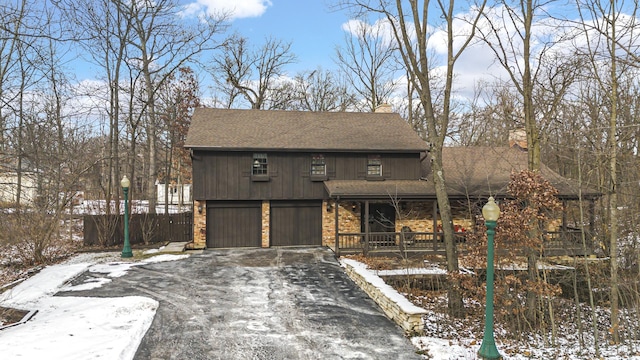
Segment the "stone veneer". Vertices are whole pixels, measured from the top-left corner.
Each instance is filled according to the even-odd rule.
[[[354,202],[345,201],[347,202],[339,202],[339,216],[338,220],[340,233],[359,233],[361,230],[360,209],[360,205]],[[331,200],[324,200],[322,207],[322,245],[333,248],[335,245],[335,201]],[[327,202],[331,203],[331,209],[327,211]]]
[[[193,216],[194,216],[193,223],[193,249],[202,249],[206,248],[206,212],[207,210],[206,205],[206,201],[194,201]],[[203,211],[198,211],[200,207]]]
[[[413,232],[433,232],[433,202],[429,201],[402,202],[402,207],[396,215],[396,232],[401,232],[402,227],[409,226]],[[340,233],[361,233],[361,207],[365,202],[345,201],[339,201],[339,215],[338,220]],[[331,248],[335,247],[335,200],[324,200],[322,207],[322,244]],[[471,221],[467,219],[454,219],[454,224],[469,229],[472,225]],[[329,210],[327,210],[327,202],[331,205]]]
[[[432,207],[432,202],[425,201],[423,202],[409,202],[404,205],[396,219],[396,232],[400,232],[403,226],[408,226],[415,232],[433,232]],[[361,233],[361,207],[363,203],[352,201],[340,201],[339,206],[339,216],[338,220],[340,233]],[[324,200],[322,204],[322,245],[333,248],[335,244],[335,200]],[[206,201],[194,201],[193,247],[197,249],[206,248]],[[270,202],[267,200],[262,202],[261,213],[262,230],[261,231],[262,247],[270,247]],[[471,224],[469,220],[454,219],[454,223],[470,228]],[[327,202],[332,206],[327,211]],[[198,211],[199,206],[202,206],[202,212]]]
[[[408,301],[407,299],[386,283],[379,277],[367,269],[365,265],[354,260],[348,259],[340,259],[348,276],[373,300],[377,303],[386,315],[388,317],[405,330],[409,334],[414,334],[422,332],[424,327],[423,315],[427,314],[426,310],[416,306]]]
[[[262,241],[261,244],[264,249],[270,247],[270,201],[266,200],[262,202],[261,212],[262,226],[261,237]]]

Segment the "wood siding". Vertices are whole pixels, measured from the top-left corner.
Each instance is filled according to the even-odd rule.
[[[289,200],[322,199],[327,197],[322,180],[310,177],[311,159],[312,153],[267,152],[268,160],[269,181],[253,181],[251,174],[252,158],[253,152],[218,152],[194,151],[193,162],[193,184],[194,198],[198,200]],[[327,168],[327,179],[346,180],[367,179],[366,173],[368,155],[380,155],[382,161],[383,179],[404,180],[417,180],[420,176],[420,155],[416,153],[395,153],[389,154],[373,152],[371,154],[327,153],[317,152],[324,154]]]

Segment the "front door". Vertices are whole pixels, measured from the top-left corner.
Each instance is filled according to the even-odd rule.
[[[396,214],[395,209],[392,205],[385,203],[369,203],[369,233],[370,231],[369,242],[371,246],[386,246],[395,245],[395,236],[392,234],[395,233],[395,220]],[[365,222],[361,221],[361,231],[366,232]],[[366,219],[364,205],[362,209],[361,219]]]

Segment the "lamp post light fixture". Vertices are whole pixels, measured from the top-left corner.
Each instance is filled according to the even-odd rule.
[[[487,258],[486,283],[486,296],[485,319],[484,336],[478,354],[483,359],[501,359],[502,357],[498,351],[495,343],[494,332],[494,239],[496,223],[500,213],[500,209],[495,202],[493,197],[489,197],[488,201],[483,207],[482,212],[487,230],[488,243]]]
[[[130,182],[126,175],[124,175],[120,183],[124,194],[124,244],[123,249],[121,255],[122,258],[129,258],[133,256],[132,251],[129,240],[129,218],[128,195],[128,191],[130,186]]]

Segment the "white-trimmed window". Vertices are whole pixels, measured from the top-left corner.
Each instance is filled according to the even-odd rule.
[[[326,176],[327,172],[326,171],[326,163],[325,158],[323,154],[313,154],[311,158],[311,176],[314,177],[321,177]]]
[[[368,157],[367,166],[367,176],[370,177],[381,177],[382,175],[382,166],[381,159],[379,155],[371,155]]]
[[[268,168],[267,153],[253,153],[252,172],[252,176],[268,176]]]

